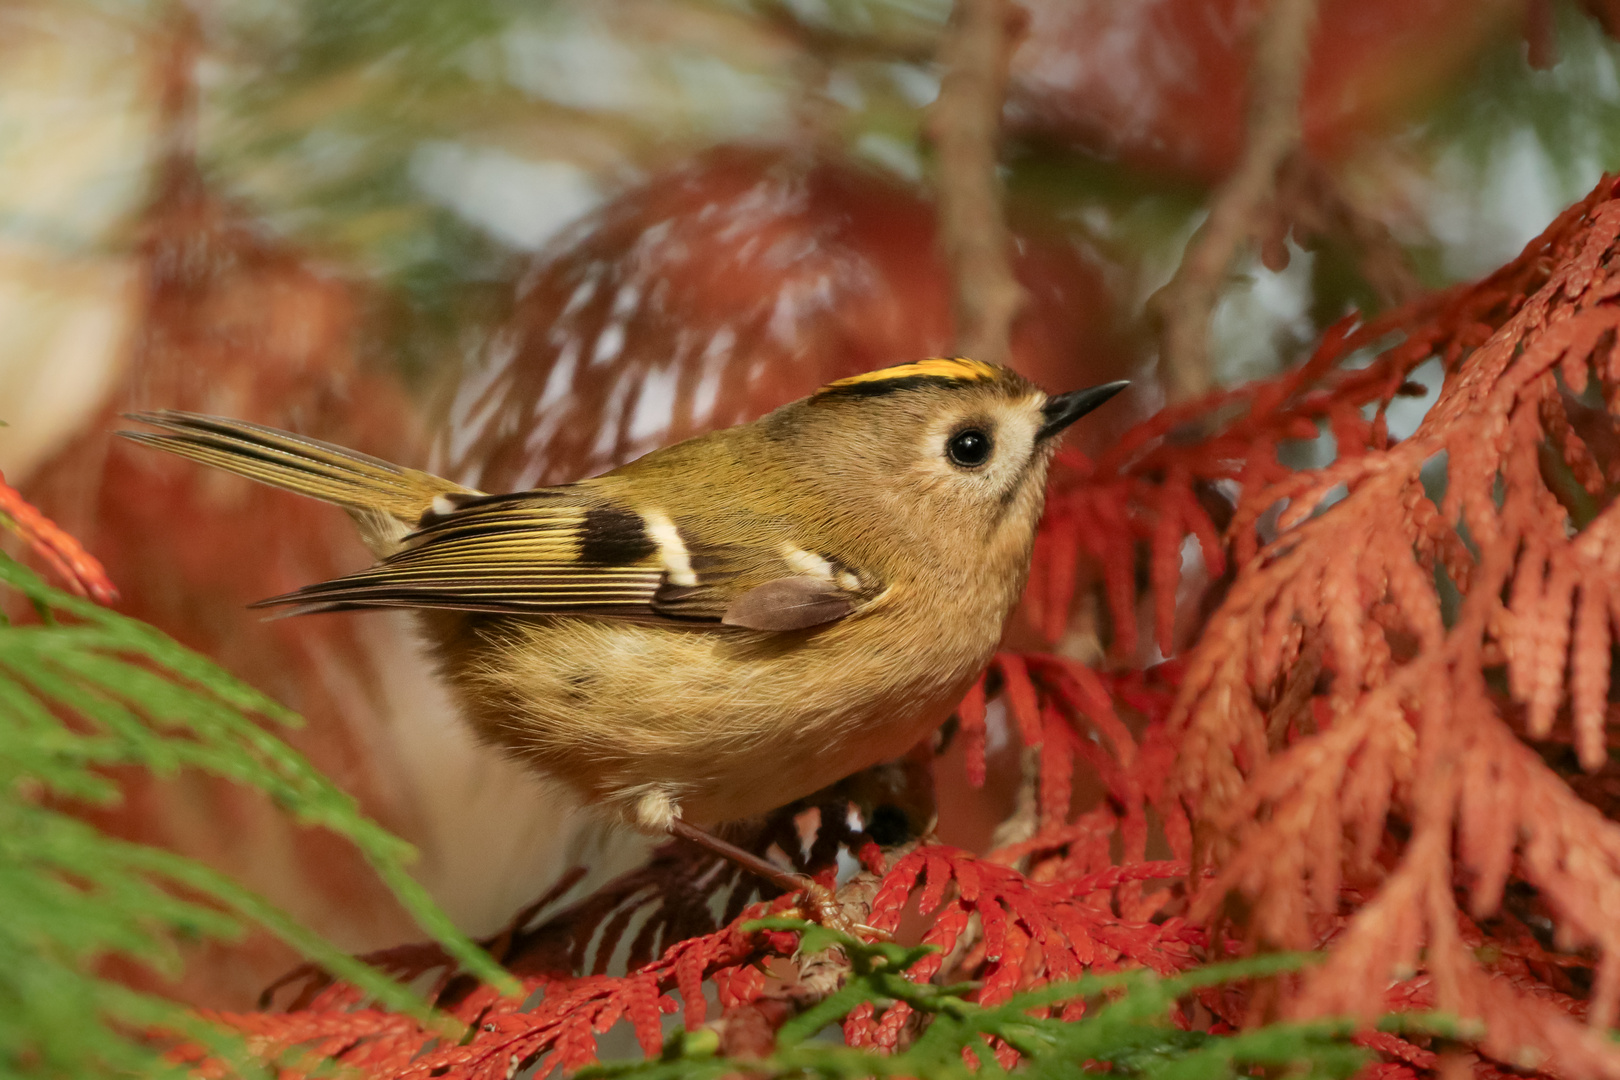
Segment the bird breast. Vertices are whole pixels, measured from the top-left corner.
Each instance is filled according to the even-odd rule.
[[[677,628],[606,619],[435,614],[429,621],[445,672],[479,733],[537,769],[574,787],[588,802],[603,803],[634,824],[655,830],[674,812],[702,824],[757,816],[871,765],[901,755],[946,718],[988,659],[999,638],[1005,610],[964,610],[1002,599],[918,605],[900,589],[892,589],[857,615],[822,629],[790,633]]]

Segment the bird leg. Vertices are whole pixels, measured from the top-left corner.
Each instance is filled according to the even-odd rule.
[[[755,876],[787,893],[803,892],[808,917],[826,927],[853,937],[860,937],[859,930],[871,930],[854,923],[844,915],[832,890],[809,877],[782,869],[766,859],[718,837],[678,817],[668,825],[669,833],[729,861]]]

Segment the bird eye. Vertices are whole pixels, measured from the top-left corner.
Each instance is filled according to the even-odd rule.
[[[971,428],[956,433],[947,441],[946,452],[951,462],[960,467],[973,468],[984,464],[991,456],[993,445],[990,435],[980,430]]]

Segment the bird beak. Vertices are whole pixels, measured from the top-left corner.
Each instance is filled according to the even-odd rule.
[[[1127,387],[1130,382],[1122,380],[1061,394],[1050,398],[1042,405],[1043,424],[1037,434],[1037,443],[1056,436],[1077,420],[1105,403]]]

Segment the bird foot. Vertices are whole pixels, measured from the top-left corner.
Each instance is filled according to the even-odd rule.
[[[804,898],[796,910],[799,915],[822,926],[856,939],[866,941],[891,941],[892,937],[888,932],[850,919],[839,902],[833,890],[811,878],[801,878],[801,890]]]
[[[893,939],[887,932],[852,920],[846,915],[833,890],[813,879],[781,868],[760,857],[675,816],[666,824],[670,833],[732,862],[786,892],[800,892],[805,899],[798,905],[779,914],[802,917],[845,935],[867,941]]]

